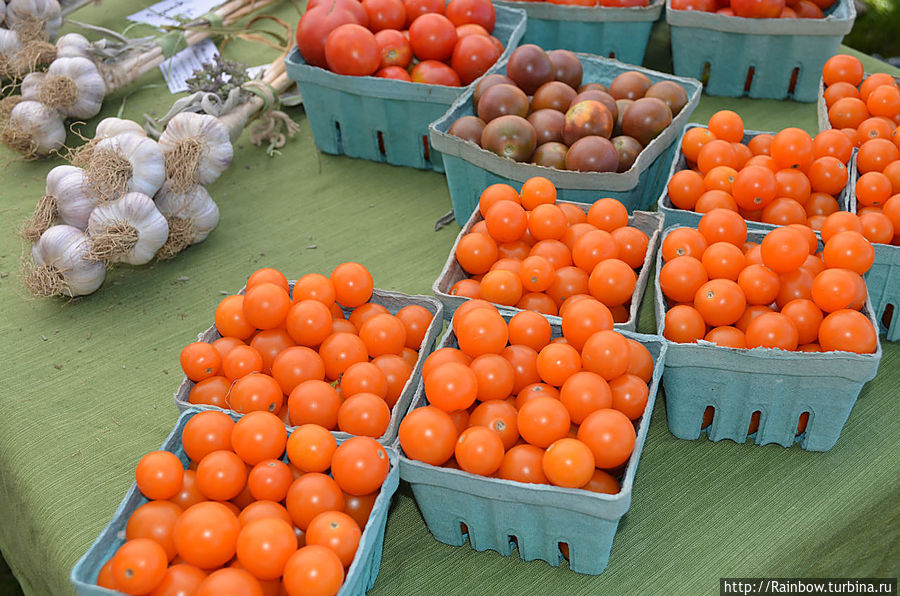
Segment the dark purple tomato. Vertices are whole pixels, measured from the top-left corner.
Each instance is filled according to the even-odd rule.
[[[527,95],[531,95],[544,83],[554,80],[554,70],[553,65],[545,51],[535,44],[526,44],[515,49],[510,56],[507,66],[507,74]]]
[[[660,99],[646,97],[637,100],[626,110],[622,123],[623,134],[633,137],[645,147],[672,122],[672,113],[668,106]]]
[[[618,117],[618,110],[615,99],[610,95],[604,91],[596,90],[587,90],[580,93],[574,97],[569,106],[569,108],[582,101],[589,100],[599,101],[605,105],[610,112],[614,120]]]
[[[515,83],[508,77],[502,74],[493,73],[485,76],[476,84],[473,97],[473,109],[476,109],[481,96],[488,88],[498,84],[506,84],[515,85]]]
[[[614,136],[618,136],[622,135],[622,121],[624,114],[628,107],[634,103],[634,100],[626,99],[621,99],[615,101],[617,108],[617,118],[613,134]]]
[[[449,134],[456,136],[464,140],[472,142],[480,146],[482,132],[486,124],[483,120],[475,116],[463,116],[455,121],[449,130]]]
[[[596,136],[588,136],[580,139],[570,146],[566,156],[566,169],[580,171],[615,172],[618,164],[618,155],[612,143],[607,138]]]
[[[686,91],[681,85],[673,81],[662,81],[652,85],[646,92],[645,97],[655,97],[665,102],[669,107],[675,117],[683,108],[687,103],[689,99]]]
[[[530,160],[533,164],[564,170],[566,169],[566,155],[568,151],[568,147],[562,143],[556,142],[549,142],[538,146]]]
[[[527,119],[534,126],[537,136],[537,142],[539,145],[551,142],[563,142],[563,130],[565,123],[565,117],[563,113],[552,109],[542,109],[531,113]]]
[[[564,113],[570,106],[572,100],[576,95],[575,90],[568,85],[559,81],[550,81],[537,89],[532,98],[531,105],[531,109],[536,111],[542,109],[553,109]]]
[[[631,137],[622,135],[612,138],[611,141],[618,155],[618,162],[617,171],[620,173],[627,171],[631,168],[643,148],[637,140]]]
[[[554,76],[555,80],[565,83],[576,90],[581,84],[583,73],[583,68],[581,63],[577,56],[571,51],[562,49],[548,51],[548,55],[554,68]]]
[[[635,71],[628,71],[619,75],[613,80],[609,86],[609,93],[616,99],[638,99],[643,97],[652,84],[651,80],[645,74]]]
[[[535,129],[526,119],[515,115],[505,115],[488,122],[482,134],[481,144],[483,148],[493,152],[502,157],[506,157],[518,161],[526,161],[533,153],[537,145]]]
[[[565,113],[565,124],[563,130],[563,141],[570,146],[575,142],[583,137],[590,136],[600,136],[608,139],[612,132],[614,120],[606,106],[600,102],[591,100],[585,100],[574,105]]]
[[[514,85],[506,84],[498,84],[487,89],[482,95],[478,103],[476,114],[487,123],[497,117],[509,114],[525,117],[529,110],[529,100],[523,91]]]
[[[608,93],[608,89],[605,85],[594,82],[584,84],[577,88],[578,93],[582,93],[589,90],[595,90],[602,91]]]

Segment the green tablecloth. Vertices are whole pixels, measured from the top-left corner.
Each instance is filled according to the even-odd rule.
[[[139,456],[158,447],[177,419],[172,396],[181,379],[177,353],[208,325],[222,293],[237,290],[256,267],[274,265],[293,277],[312,271],[327,272],[341,261],[358,260],[370,268],[380,288],[428,294],[459,229],[453,224],[435,233],[432,223],[450,208],[444,176],[317,153],[301,109],[290,110],[303,130],[274,160],[242,138],[232,168],[209,189],[221,208],[221,223],[209,239],[170,262],[113,270],[96,294],[73,301],[28,299],[18,282],[19,263],[26,250],[14,233],[42,193],[46,172],[60,161],[23,162],[4,152],[0,198],[3,227],[0,237],[0,511],[0,548],[27,594],[71,594],[68,572],[108,521],[131,482]],[[543,563],[442,545],[430,536],[407,488],[402,487],[388,521],[382,569],[373,594],[583,594],[616,593],[714,594],[721,576],[896,576],[900,570],[900,426],[896,425],[900,347],[886,343],[879,377],[865,388],[836,447],[826,454],[778,447],[676,440],[667,430],[663,400],[658,400],[636,482],[631,510],[621,522],[607,572],[595,578]],[[704,98],[693,118],[702,122],[723,106],[741,112],[747,128],[767,131],[793,125],[815,130],[815,106],[786,102]],[[123,116],[139,119],[144,112],[164,113],[173,100],[153,72],[129,90]],[[79,12],[78,19],[119,29],[135,5],[111,0]],[[272,57],[264,50],[234,41],[226,53],[254,65]],[[116,114],[126,97],[121,93],[107,100],[101,117]],[[275,12],[293,23],[298,15],[287,1]],[[651,308],[643,308],[640,330],[654,330]],[[666,53],[664,46],[651,53],[651,61]],[[883,66],[867,59],[870,71]]]

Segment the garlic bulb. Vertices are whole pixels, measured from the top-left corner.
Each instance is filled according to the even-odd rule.
[[[56,220],[85,231],[90,213],[96,205],[96,201],[85,193],[83,187],[83,170],[72,166],[64,165],[52,169],[47,175],[45,193],[38,202],[32,215],[22,228],[22,236],[34,243]]]
[[[99,112],[106,93],[105,83],[96,66],[91,60],[81,57],[67,57],[54,59],[40,85],[39,100],[46,105],[57,109],[66,117],[85,119],[91,118]]]
[[[107,138],[117,136],[121,134],[130,133],[146,137],[146,131],[137,123],[131,120],[117,118],[115,117],[109,117],[104,119],[97,125],[94,138]]]
[[[61,58],[66,57],[81,57],[88,58],[91,44],[87,38],[77,33],[69,33],[62,36],[56,41],[57,57]]]
[[[92,150],[89,163],[85,166],[87,191],[104,203],[116,199],[126,192],[138,192],[152,197],[159,189],[165,180],[165,160],[160,146],[152,139],[134,134],[127,133],[100,140]]]
[[[168,181],[157,194],[155,198],[158,209],[166,217],[169,227],[169,237],[157,254],[157,258],[162,259],[172,258],[189,246],[202,242],[217,225],[219,220],[219,210],[215,202],[203,186],[198,185],[186,192],[178,193],[171,190]]]
[[[114,201],[97,206],[91,213],[88,221],[87,232],[90,239],[90,254],[92,258],[109,262],[122,262],[134,265],[141,265],[149,262],[166,241],[168,234],[168,224],[150,197],[140,192],[130,192]]]
[[[198,184],[207,185],[215,181],[231,163],[233,152],[228,129],[214,116],[189,112],[181,112],[171,119],[159,139],[159,143],[163,150],[166,160],[166,176],[174,192],[185,192]]]
[[[45,297],[59,295],[76,296],[90,294],[102,285],[105,278],[106,268],[103,263],[88,258],[89,240],[85,233],[71,226],[59,225],[48,229],[33,246],[31,252],[33,264],[23,279],[26,287],[34,296]]]
[[[10,0],[6,7],[6,20],[9,28],[24,33],[28,39],[54,39],[62,23],[61,9],[57,0]]]
[[[30,158],[47,155],[63,146],[66,138],[66,131],[62,118],[56,110],[36,101],[21,101],[11,110],[7,124],[0,134],[0,140],[10,148]]]

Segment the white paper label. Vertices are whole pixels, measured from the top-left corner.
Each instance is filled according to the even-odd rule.
[[[179,52],[162,63],[159,67],[171,93],[183,92],[188,90],[186,82],[193,75],[194,71],[200,68],[206,63],[211,62],[218,54],[215,44],[207,38],[200,42]]]
[[[173,25],[187,19],[191,19],[201,16],[222,3],[222,0],[164,0],[147,8],[128,16],[127,19],[131,21],[149,24],[154,26]]]

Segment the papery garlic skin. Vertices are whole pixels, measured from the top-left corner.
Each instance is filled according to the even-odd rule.
[[[131,120],[113,117],[109,117],[104,119],[97,125],[94,138],[97,139],[104,139],[128,133],[146,137],[146,131],[137,123]]]
[[[89,247],[87,235],[76,228],[66,225],[57,225],[46,230],[32,247],[31,254],[35,269],[51,269],[54,273],[58,273],[64,283],[56,292],[42,295],[52,295],[58,293],[71,296],[87,295],[97,290],[105,279],[106,269],[105,264],[87,259]]]
[[[8,28],[13,29],[20,27],[27,27],[30,22],[39,21],[44,22],[44,29],[48,38],[54,40],[62,23],[61,9],[57,0],[10,0],[6,6],[6,20]]]
[[[7,125],[2,133],[3,142],[12,149],[29,156],[38,156],[47,155],[63,146],[66,138],[66,131],[64,123],[59,113],[55,110],[39,102],[26,100],[19,103],[12,109]]]
[[[1,24],[5,21],[6,13],[6,5],[5,1],[1,0],[0,1],[0,24]]]
[[[63,223],[82,230],[86,229],[90,214],[97,205],[97,201],[85,192],[84,177],[84,170],[73,166],[63,165],[51,170],[47,176],[45,194],[54,197],[56,201],[58,216]]]
[[[190,244],[196,244],[206,239],[219,222],[219,208],[205,187],[199,185],[184,193],[177,193],[170,190],[166,183],[155,198],[158,209],[169,220],[176,218],[190,221]]]
[[[182,192],[192,188],[195,184],[208,185],[218,179],[231,163],[233,156],[233,149],[227,127],[214,116],[189,112],[181,112],[171,119],[159,139],[159,143],[166,156],[167,178],[171,180],[175,190]]]
[[[80,57],[89,58],[90,54],[91,42],[81,34],[75,33],[68,33],[63,35],[56,41],[57,55],[58,58],[71,57]]]
[[[92,163],[87,167],[89,175],[94,175],[98,155],[108,153],[122,158],[130,164],[131,172],[122,191],[127,192],[136,192],[151,196],[156,193],[165,181],[165,160],[160,146],[154,141],[144,136],[128,133],[104,139],[97,143],[93,151]]]
[[[22,99],[30,101],[40,101],[40,90],[46,76],[46,72],[33,72],[27,74],[22,80],[20,88],[20,92]]]
[[[90,215],[87,227],[87,233],[92,240],[118,226],[132,226],[137,233],[137,239],[133,246],[117,256],[113,262],[122,262],[133,265],[141,265],[149,262],[166,241],[169,229],[166,219],[160,212],[151,198],[145,194],[131,191],[114,201],[97,206]]]
[[[106,93],[106,85],[96,65],[89,59],[82,57],[65,57],[54,60],[47,70],[45,78],[41,86],[40,98],[42,102],[58,109],[64,116],[81,119],[89,119],[99,113]],[[75,89],[68,88],[64,96],[57,95],[49,87],[53,81],[59,80],[64,81],[67,77],[74,85]]]
[[[0,56],[8,60],[12,58],[21,48],[22,46],[20,38],[16,31],[5,29],[0,29]]]

